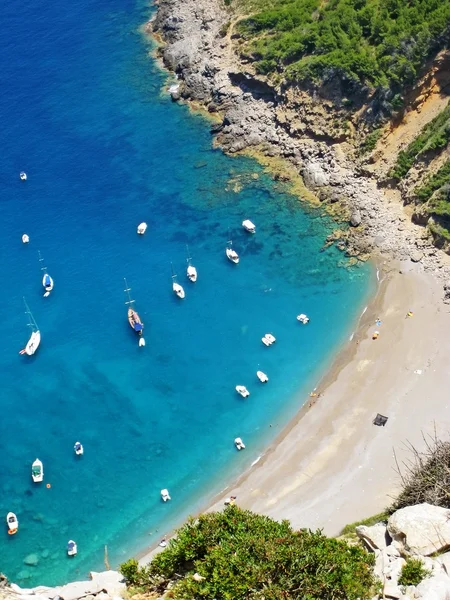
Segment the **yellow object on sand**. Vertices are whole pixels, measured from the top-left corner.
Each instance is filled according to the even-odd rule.
[[[407,317],[411,317],[413,316],[413,312],[412,311],[408,311],[407,316]]]
[[[378,339],[379,335],[379,332],[377,331],[373,333],[372,338],[374,340]]]

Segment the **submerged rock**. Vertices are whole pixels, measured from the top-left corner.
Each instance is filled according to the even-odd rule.
[[[37,554],[35,553],[31,553],[25,557],[23,561],[25,565],[32,566],[37,566],[39,562],[39,559]]]

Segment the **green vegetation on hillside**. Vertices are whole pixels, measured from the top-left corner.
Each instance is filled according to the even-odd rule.
[[[405,85],[413,83],[425,61],[450,42],[450,3],[439,0],[330,0],[253,0],[251,4],[254,14],[239,23],[238,30],[245,41],[241,52],[255,61],[257,72],[265,74],[281,73],[287,81],[320,81],[336,75],[362,85],[390,87],[399,90]]]
[[[429,151],[439,150],[445,147],[450,140],[450,104],[424,127],[420,133],[408,146],[405,151],[400,151],[395,165],[391,171],[390,176],[399,179],[403,178],[408,172],[414,164],[417,158],[422,154]]]
[[[213,600],[243,600],[247,599],[282,600],[296,599],[311,600],[365,600],[372,597],[373,576],[372,571],[373,557],[362,548],[324,536],[320,531],[314,532],[307,530],[294,531],[287,521],[280,522],[234,507],[227,507],[223,512],[203,514],[197,519],[191,519],[179,530],[166,549],[156,556],[148,567],[138,569],[136,561],[129,561],[120,568],[129,581],[147,590],[163,591],[171,581],[170,598],[181,600],[191,598]]]

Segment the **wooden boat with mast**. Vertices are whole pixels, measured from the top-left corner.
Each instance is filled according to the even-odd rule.
[[[39,346],[41,339],[41,335],[37,324],[24,298],[23,298],[26,309],[26,313],[28,316],[29,323],[28,324],[32,332],[30,337],[25,347],[20,352],[21,355],[26,354],[30,356],[34,354]]]
[[[139,346],[145,346],[145,340],[143,337],[143,333],[144,325],[137,311],[133,308],[134,300],[132,300],[130,294],[131,288],[129,288],[125,277],[124,279],[125,285],[126,287],[124,291],[127,293],[128,300],[124,303],[129,306],[128,307],[127,315],[130,326],[133,330],[139,337]]]

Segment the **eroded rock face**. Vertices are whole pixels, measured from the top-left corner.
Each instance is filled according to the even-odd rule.
[[[415,596],[416,599],[429,600],[448,600],[450,596],[450,578],[444,573],[440,573],[435,576],[425,579],[416,587]]]
[[[407,507],[396,511],[388,520],[387,529],[392,539],[396,541],[402,545],[405,552],[412,554],[427,556],[444,549],[450,545],[450,510],[425,503],[419,505]]]
[[[378,549],[382,550],[387,547],[391,540],[387,530],[386,524],[379,523],[370,527],[362,525],[356,527],[356,532],[359,538],[363,540],[371,549]]]

